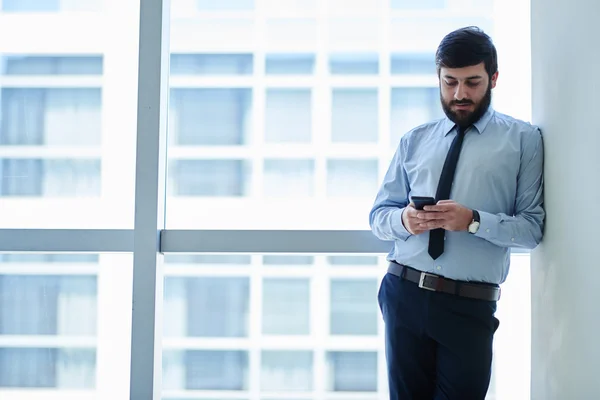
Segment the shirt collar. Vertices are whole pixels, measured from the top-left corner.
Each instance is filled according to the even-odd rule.
[[[487,110],[481,118],[476,122],[473,125],[480,135],[485,129],[490,121],[494,113],[493,107],[489,106]],[[445,137],[452,131],[455,126],[455,123],[451,121],[447,116],[444,121],[443,131]]]

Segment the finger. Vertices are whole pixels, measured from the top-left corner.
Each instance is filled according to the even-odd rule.
[[[415,211],[416,209],[414,208],[414,204],[415,203],[411,202],[405,207],[405,210],[408,212]]]
[[[438,204],[433,206],[426,206],[422,209],[425,211],[442,212],[444,212],[453,209],[454,205],[454,203],[446,203],[442,204]]]
[[[451,204],[456,202],[453,200],[441,200],[437,202],[438,206],[440,204]]]
[[[440,222],[431,220],[427,221],[419,220],[420,221],[415,221],[410,224],[410,225],[416,229],[430,229],[429,226],[431,224],[440,224]]]
[[[441,221],[428,221],[430,222],[423,223],[419,225],[422,229],[432,230],[433,229],[443,228],[445,224],[445,222]]]
[[[415,225],[417,229],[422,229],[424,230],[429,229],[429,225],[432,223],[430,222],[422,222],[415,224]]]
[[[424,227],[421,227],[416,230],[418,233],[419,234],[426,233],[424,232],[428,232],[432,229]]]
[[[405,212],[409,218],[416,218],[417,214],[419,211],[412,207],[407,207],[405,210]]]
[[[410,224],[413,225],[418,225],[432,223],[436,224],[440,224],[447,223],[448,221],[444,219],[424,219],[412,218],[414,219],[410,219]]]
[[[435,220],[446,219],[446,215],[444,213],[440,212],[418,212],[416,216],[418,219],[425,220]]]

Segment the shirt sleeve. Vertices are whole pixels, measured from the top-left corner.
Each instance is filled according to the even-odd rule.
[[[404,168],[405,150],[406,142],[403,136],[386,173],[382,184],[379,190],[372,208],[369,215],[370,226],[374,235],[378,238],[385,241],[392,241],[399,240],[406,241],[411,235],[404,226],[402,219],[402,214],[405,208],[408,204],[408,195],[410,190],[408,178]]]
[[[540,130],[536,127],[534,132],[526,137],[523,146],[517,183],[517,193],[515,201],[515,215],[511,216],[504,214],[493,214],[478,210],[480,215],[480,226],[478,231],[475,235],[501,247],[515,247],[533,249],[539,244],[542,238],[545,213],[543,206],[543,142]]]

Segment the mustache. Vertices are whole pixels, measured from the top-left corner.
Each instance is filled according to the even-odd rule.
[[[470,105],[475,104],[472,101],[468,100],[464,100],[460,101],[452,101],[451,104],[454,105]]]

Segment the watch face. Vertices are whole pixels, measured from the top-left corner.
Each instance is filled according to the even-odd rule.
[[[474,221],[469,225],[468,229],[470,233],[476,233],[478,231],[480,223],[476,221]]]

